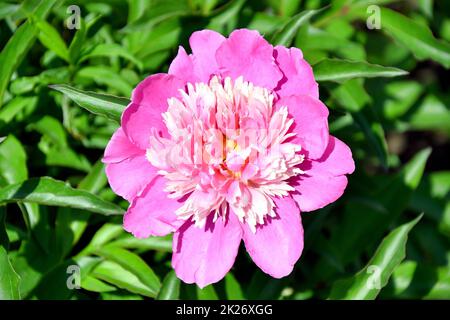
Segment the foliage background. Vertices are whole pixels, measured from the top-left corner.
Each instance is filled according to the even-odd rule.
[[[450,298],[450,179],[449,156],[450,115],[449,107],[450,27],[450,2],[429,0],[391,1],[363,1],[278,0],[252,1],[190,0],[32,1],[1,0],[0,5],[0,240],[0,299],[217,299],[307,299],[311,298],[358,299]],[[180,44],[187,47],[191,31],[208,28],[227,34],[239,27],[258,29],[269,41],[300,47],[320,82],[320,96],[330,109],[330,131],[352,147],[357,170],[350,178],[348,190],[340,200],[317,212],[304,214],[305,250],[293,273],[284,279],[273,279],[259,271],[242,248],[234,267],[224,280],[203,290],[179,282],[170,268],[171,237],[136,240],[121,229],[121,215],[128,205],[110,190],[100,161],[105,145],[118,125],[114,121],[128,100],[95,95],[85,91],[129,97],[133,87],[147,75],[166,71]],[[366,28],[367,8],[371,3],[381,6],[381,31]],[[83,19],[79,30],[70,30],[63,24],[69,16],[67,6],[79,5]],[[69,290],[66,282],[73,283],[71,265],[81,266],[81,289]],[[381,276],[378,287],[371,277],[375,272]],[[364,61],[375,64],[398,69],[367,65]],[[328,6],[322,12],[308,11]]]

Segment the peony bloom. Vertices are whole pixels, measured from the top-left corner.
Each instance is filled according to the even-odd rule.
[[[342,195],[347,184],[346,174],[353,173],[354,165],[351,152],[347,145],[329,134],[327,118],[329,109],[319,100],[318,87],[311,68],[298,48],[273,47],[256,31],[242,29],[235,31],[227,38],[215,32],[206,30],[193,33],[190,38],[191,54],[180,48],[167,74],[156,74],[148,77],[135,88],[130,103],[122,115],[121,126],[114,134],[105,151],[106,171],[112,190],[132,203],[124,217],[124,228],[138,238],[161,236],[174,232],[172,263],[178,277],[188,283],[196,283],[201,287],[221,280],[232,267],[242,239],[251,258],[263,271],[276,278],[288,275],[299,258],[303,248],[303,231],[300,212],[315,210],[335,201]]]

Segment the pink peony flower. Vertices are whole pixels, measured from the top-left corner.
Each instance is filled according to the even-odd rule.
[[[253,260],[263,271],[276,278],[289,275],[303,250],[303,231],[300,212],[315,210],[335,201],[342,195],[347,184],[346,175],[355,171],[351,152],[347,145],[329,134],[327,118],[329,109],[319,100],[318,87],[311,68],[298,48],[273,47],[256,31],[242,29],[233,31],[228,39],[213,31],[205,30],[193,33],[190,39],[192,54],[188,54],[181,46],[167,74],[156,74],[148,77],[135,88],[130,103],[122,115],[121,127],[114,134],[105,151],[106,172],[112,189],[131,203],[124,219],[124,228],[138,238],[161,236],[174,232],[172,264],[179,278],[188,283],[196,283],[201,287],[221,280],[233,265],[241,240]]]

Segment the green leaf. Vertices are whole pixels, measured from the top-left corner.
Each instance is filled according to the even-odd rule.
[[[97,249],[95,252],[96,254],[116,263],[135,275],[144,285],[146,285],[155,297],[158,292],[160,291],[161,284],[159,279],[153,271],[147,264],[144,260],[134,253],[125,249],[120,248],[112,245],[108,245]]]
[[[20,278],[13,268],[9,259],[8,254],[6,250],[3,246],[0,246],[0,300],[12,300],[21,299],[19,289]]]
[[[229,272],[225,277],[225,289],[227,297],[227,299],[232,300],[245,300],[241,287],[239,283],[236,279],[233,274]]]
[[[352,41],[324,30],[315,28],[309,25],[308,28],[297,37],[295,43],[304,53],[305,58],[308,62],[312,63],[320,61],[321,59],[316,57],[315,52],[320,51],[324,52],[325,51],[338,57],[357,61],[366,59],[366,53],[363,45],[357,42]],[[338,32],[340,29],[336,29]]]
[[[412,52],[414,56],[421,60],[427,59],[431,59],[439,63],[447,68],[450,68],[450,43],[436,39],[429,28],[422,24],[417,23],[416,21],[388,8],[381,8],[381,16],[382,30],[389,34]]]
[[[26,97],[18,96],[9,101],[4,107],[0,109],[0,127],[2,120],[6,125],[13,120],[16,116],[18,114],[24,109],[28,107],[36,105],[38,98],[34,96],[32,97]]]
[[[90,252],[97,249],[106,244],[110,241],[116,238],[120,235],[124,233],[123,226],[119,224],[111,223],[106,223],[96,232],[91,241],[86,248],[90,248]],[[84,251],[87,249],[83,250]]]
[[[80,62],[82,62],[88,59],[95,57],[121,57],[126,59],[130,61],[136,65],[140,69],[144,68],[143,67],[142,61],[141,61],[133,55],[126,49],[118,44],[112,43],[106,43],[104,44],[100,44],[96,46],[90,51],[86,54],[81,57]]]
[[[323,60],[314,65],[313,66],[314,74],[317,81],[331,81],[340,82],[360,77],[368,78],[379,77],[394,77],[409,74],[405,71],[397,68],[381,66],[381,65],[372,64],[362,61],[356,61],[333,59],[323,59]]]
[[[448,103],[444,100],[431,93],[426,95],[423,100],[418,103],[416,110],[415,110],[406,116],[407,124],[411,129],[418,130],[437,130],[439,129],[446,132],[450,135],[450,111],[448,107]]]
[[[78,61],[84,44],[86,39],[87,33],[87,28],[84,19],[80,18],[80,27],[76,32],[70,44],[68,51],[68,53],[70,61],[73,65],[77,65],[79,61]]]
[[[93,81],[99,85],[104,85],[114,90],[118,91],[121,95],[129,96],[133,88],[116,70],[110,67],[102,66],[86,66],[81,69],[77,72],[75,80],[78,81],[82,78],[89,79]]]
[[[22,181],[27,179],[28,173],[26,163],[26,156],[25,151],[22,145],[13,135],[9,135],[4,142],[0,144],[0,175],[9,183],[14,183]]]
[[[215,12],[214,11],[214,16],[210,19],[206,29],[211,29],[220,32],[226,31],[228,33],[235,29],[237,22],[239,13],[247,0],[232,0],[225,4]]]
[[[280,45],[288,47],[290,46],[300,27],[304,25],[309,21],[311,17],[323,10],[323,9],[319,10],[308,10],[300,13],[294,16],[273,35],[271,43],[275,45]]]
[[[215,290],[213,285],[209,285],[201,289],[200,287],[196,286],[197,294],[197,299],[200,300],[217,300],[219,299],[217,294]]]
[[[155,292],[140,281],[136,275],[124,268],[120,264],[110,261],[103,261],[94,268],[92,272],[92,276],[107,282],[116,286],[134,293],[146,296],[153,298],[155,297]]]
[[[52,206],[68,207],[85,210],[106,215],[119,215],[123,214],[123,210],[115,204],[106,201],[86,191],[74,189],[64,182],[48,177],[42,177],[40,178],[33,178],[20,183],[10,185],[0,190],[0,205],[13,202],[28,202]]]
[[[175,300],[179,299],[180,284],[180,280],[177,277],[174,271],[172,269],[165,277],[163,281],[161,289],[156,298],[158,300]]]
[[[83,289],[94,292],[99,292],[99,293],[103,292],[107,292],[116,291],[117,289],[116,287],[109,285],[106,283],[98,279],[91,275],[88,275],[82,279],[80,285]]]
[[[39,30],[38,38],[42,44],[61,58],[69,63],[69,52],[67,47],[64,41],[61,37],[57,30],[50,24],[43,20],[37,20],[35,23]]]
[[[107,178],[105,172],[105,166],[99,159],[94,165],[89,173],[83,179],[79,184],[78,189],[86,190],[94,194],[96,194],[104,188],[107,184]]]
[[[143,239],[139,239],[129,234],[126,234],[111,243],[116,246],[124,248],[133,249],[137,249],[141,251],[146,251],[153,250],[165,252],[172,252],[172,236],[169,235],[164,237],[151,237]]]
[[[387,161],[388,157],[388,149],[383,127],[380,122],[376,119],[376,115],[372,108],[369,104],[372,102],[371,98],[366,91],[363,85],[363,79],[351,79],[339,85],[336,89],[331,92],[333,96],[341,106],[350,112],[352,117],[362,130],[368,141],[372,146],[383,168],[387,169],[388,165]]]
[[[371,102],[371,99],[364,87],[363,79],[352,79],[343,83],[336,88],[332,93],[341,106],[350,112],[357,112],[363,109],[367,104]]]
[[[32,46],[38,31],[36,26],[30,22],[27,21],[18,28],[3,48],[0,55],[0,106],[2,105],[4,93],[14,71],[20,64],[25,56]],[[34,16],[38,18],[45,19],[50,10],[55,4],[57,0],[45,0],[40,2],[38,6],[34,12]]]
[[[80,90],[66,85],[52,85],[49,87],[65,94],[76,103],[87,110],[95,114],[103,116],[120,124],[120,119],[125,107],[129,104],[129,100],[125,98],[85,91]]]
[[[391,275],[395,269],[404,259],[406,255],[406,245],[409,233],[422,217],[422,214],[410,222],[402,225],[393,230],[389,235],[385,237],[368,263],[364,268],[351,278],[338,281],[333,285],[329,299],[372,300],[376,298],[380,291],[387,283]]]

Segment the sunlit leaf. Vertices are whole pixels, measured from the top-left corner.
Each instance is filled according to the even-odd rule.
[[[103,200],[96,196],[86,191],[74,189],[64,182],[53,179],[49,177],[44,177],[40,178],[33,178],[20,183],[12,184],[4,188],[0,189],[0,205],[12,202],[29,202],[52,206],[68,207],[85,210],[106,215],[118,215],[123,214],[123,210],[114,204]]]
[[[300,27],[305,24],[315,15],[321,11],[319,10],[309,10],[300,13],[294,16],[274,34],[271,42],[275,45],[282,45],[288,47],[290,46]]]
[[[55,90],[59,91],[65,94],[79,105],[84,108],[93,113],[99,115],[101,115],[117,122],[120,122],[120,118],[125,108],[128,104],[129,100],[125,98],[85,91],[80,90],[66,85],[52,85],[51,88]]]
[[[123,289],[130,291],[130,292],[154,298],[156,295],[155,291],[144,284],[139,279],[135,274],[129,271],[123,267],[119,264],[111,261],[105,261],[101,262],[93,269],[92,274],[95,277]]]
[[[332,81],[339,82],[355,78],[392,77],[407,75],[406,71],[396,68],[372,64],[362,61],[356,61],[333,59],[324,59],[313,66],[314,74],[317,81]]]
[[[111,245],[107,245],[100,248],[96,249],[95,253],[109,260],[117,263],[127,270],[131,272],[156,295],[159,291],[161,284],[159,279],[145,261],[137,255],[132,252],[125,249],[121,248]]]
[[[179,297],[180,285],[180,281],[177,277],[174,271],[170,271],[165,277],[163,281],[161,289],[156,299],[159,300],[177,300]]]

